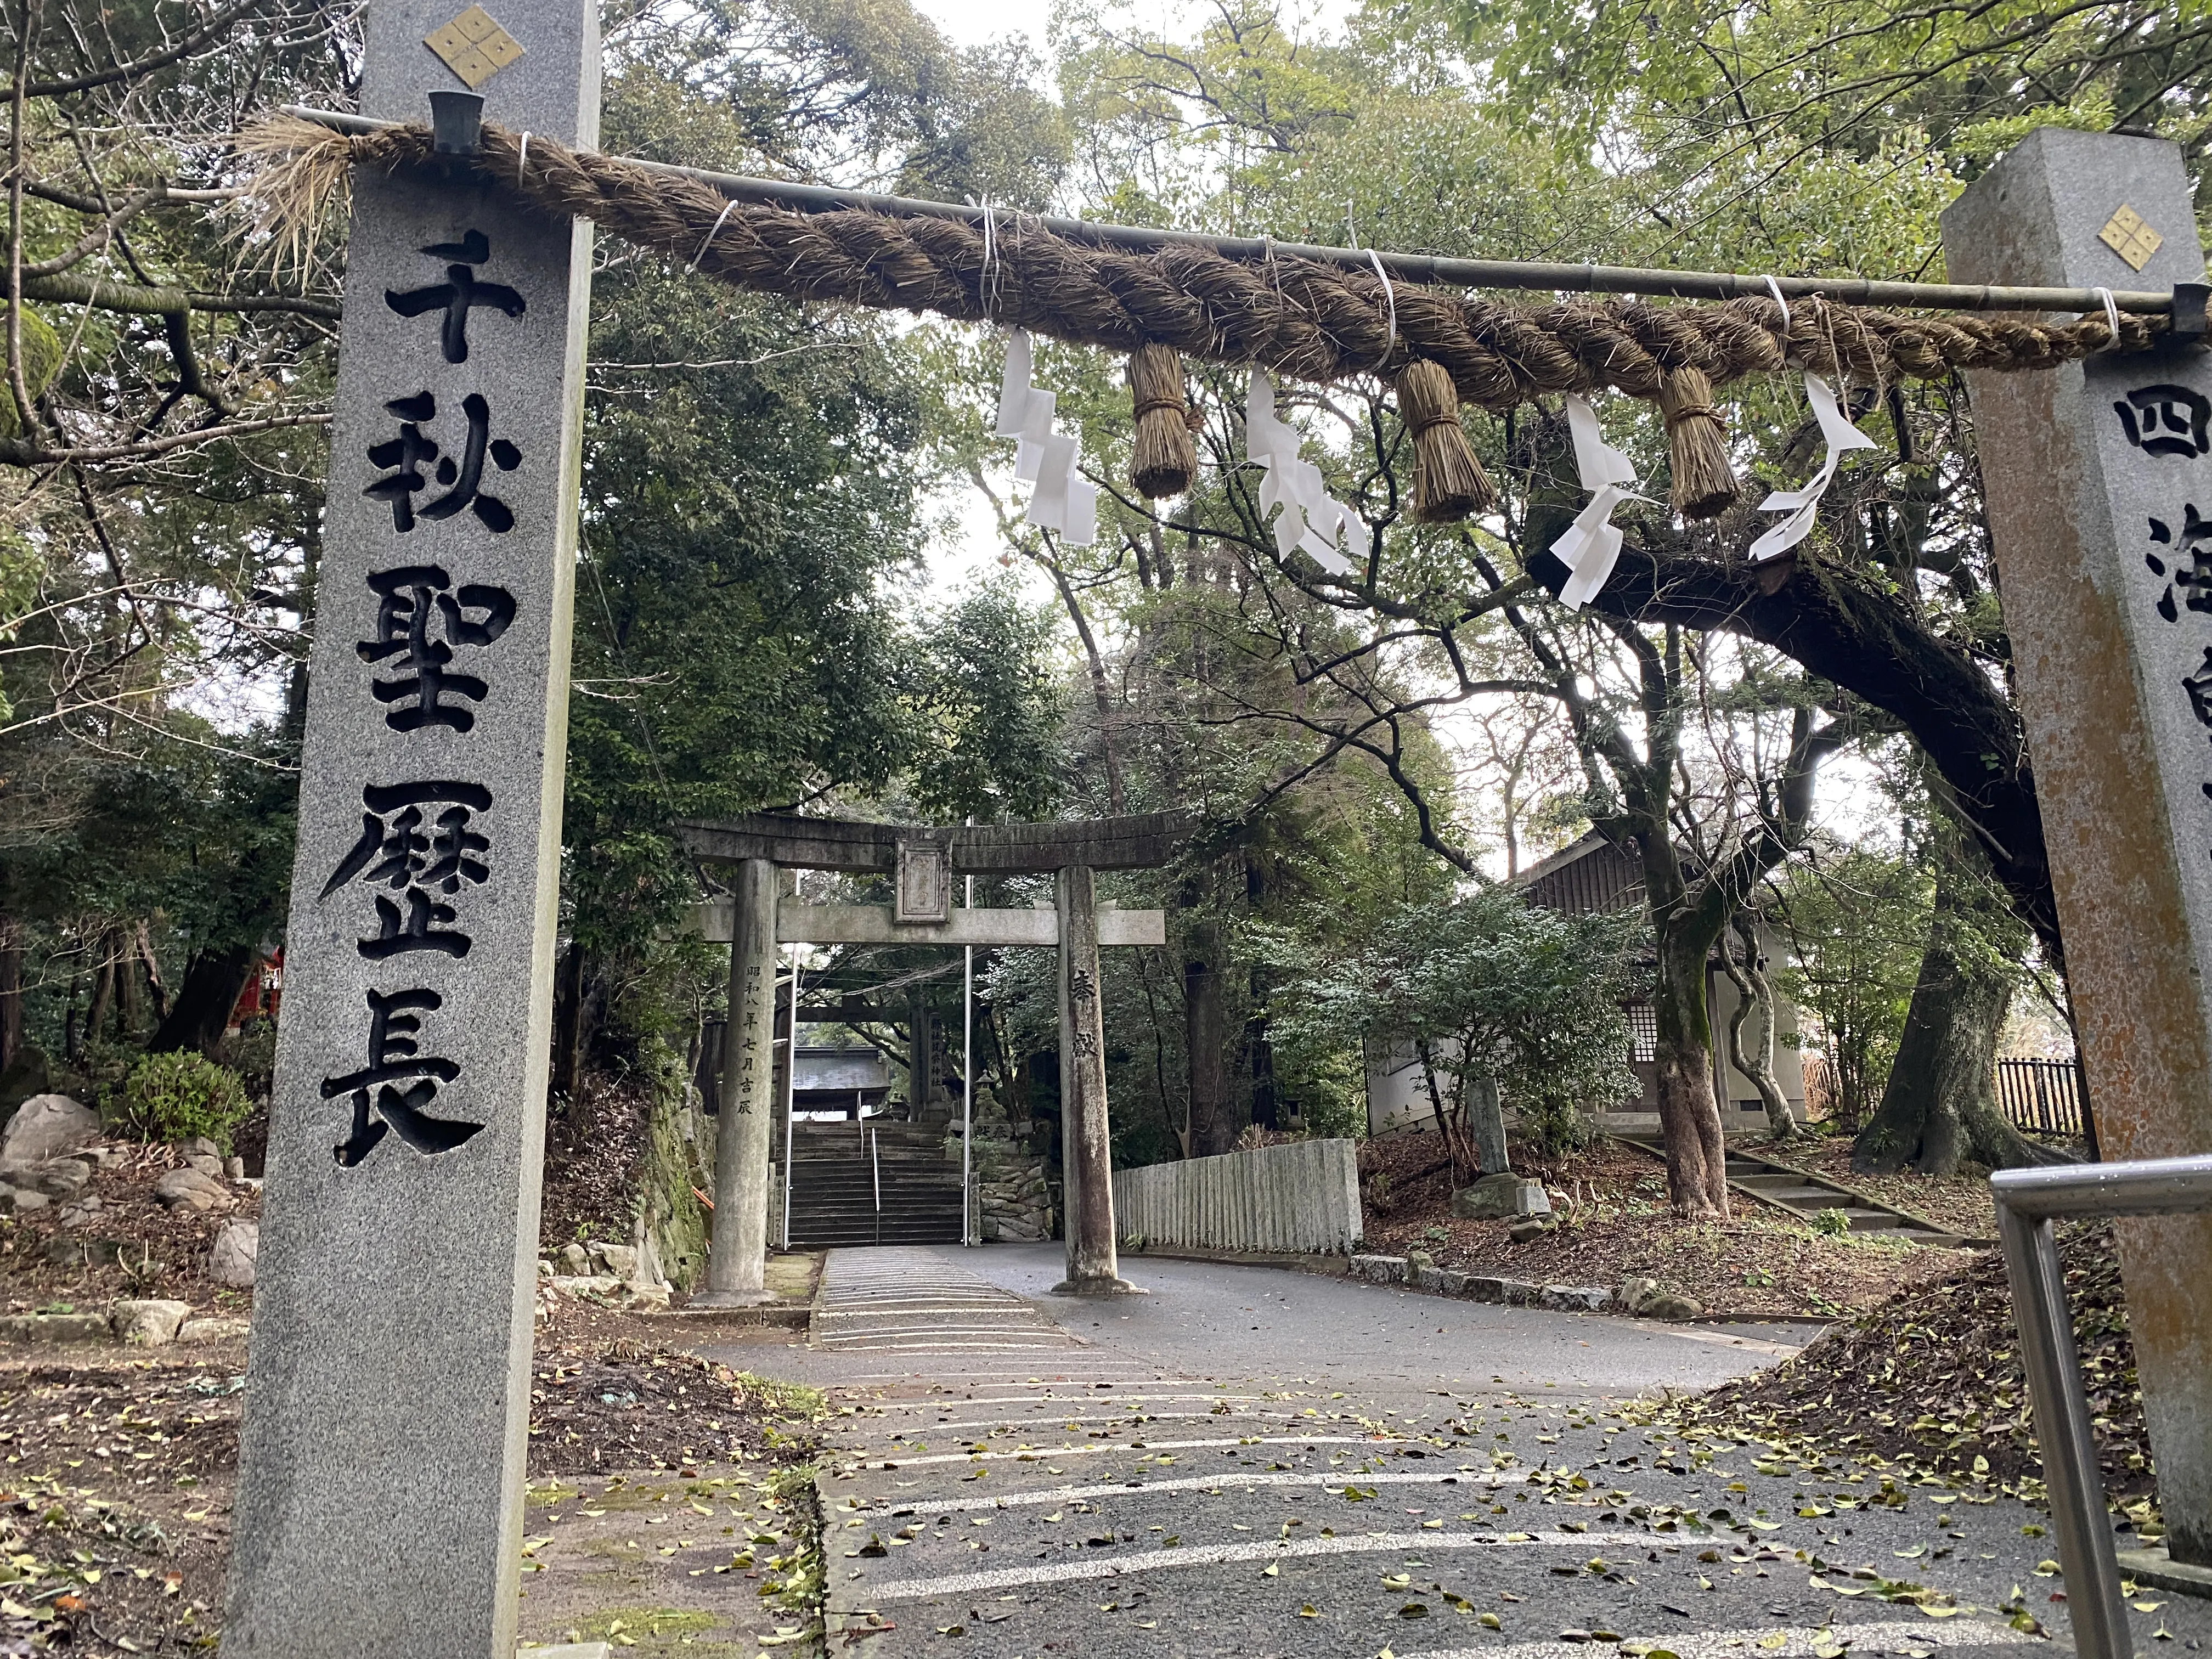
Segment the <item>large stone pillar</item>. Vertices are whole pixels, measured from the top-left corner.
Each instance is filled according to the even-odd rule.
[[[1104,1295],[1133,1292],[1138,1289],[1119,1277],[1111,1178],[1111,1155],[1104,1062],[1095,872],[1085,866],[1059,870],[1056,881],[1061,1016],[1062,1156],[1066,1209],[1066,1278],[1053,1289],[1059,1294]]]
[[[767,860],[744,860],[734,868],[732,961],[715,1138],[715,1195],[707,1285],[693,1305],[743,1305],[764,1300],[769,1169],[775,1111],[775,1082],[777,867]]]
[[[1968,376],[2008,635],[2045,829],[2085,1073],[2105,1157],[2127,1159],[2212,1152],[2212,368],[2200,349],[2100,360],[2047,372]],[[2191,192],[2179,148],[2165,141],[2048,129],[2032,134],[1968,189],[1942,219],[1948,265],[1954,282],[2160,289],[2204,276]],[[2186,1216],[2118,1223],[2130,1322],[2172,1556],[2212,1565],[2212,1216]]]
[[[589,228],[525,212],[470,174],[355,169],[328,484],[264,1208],[222,1645],[234,1659],[514,1659],[516,1630],[556,921],[590,247]],[[461,0],[371,0],[362,64],[362,113],[422,122],[429,91],[481,88],[490,119],[588,148],[597,142],[599,52],[595,8],[579,0],[489,0],[501,27],[454,27]]]

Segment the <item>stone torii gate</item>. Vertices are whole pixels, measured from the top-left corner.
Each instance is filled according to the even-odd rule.
[[[1099,978],[1100,946],[1165,944],[1164,914],[1099,908],[1095,871],[1158,866],[1172,859],[1193,826],[1188,814],[1164,813],[1086,821],[926,828],[765,814],[678,826],[689,851],[702,860],[736,866],[730,899],[702,907],[700,930],[708,941],[732,943],[732,965],[716,1139],[716,1197],[705,1305],[740,1305],[764,1293],[776,945],[797,943],[1057,946],[1067,1275],[1054,1292],[1085,1296],[1135,1292],[1118,1274]],[[809,906],[779,902],[779,870],[808,868],[892,876],[895,903],[884,906]],[[957,908],[951,903],[953,875],[1048,872],[1056,876],[1055,910]]]

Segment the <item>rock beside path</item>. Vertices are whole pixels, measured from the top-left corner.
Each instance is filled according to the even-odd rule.
[[[154,1188],[154,1197],[166,1207],[202,1212],[227,1210],[234,1203],[232,1194],[222,1182],[190,1167],[171,1170],[161,1177]]]
[[[0,1133],[0,1169],[37,1165],[61,1156],[99,1137],[101,1127],[98,1113],[69,1097],[57,1093],[43,1093],[28,1097],[9,1121],[4,1133]]]
[[[258,1232],[257,1222],[235,1221],[227,1224],[218,1234],[210,1251],[205,1270],[207,1277],[214,1282],[239,1288],[252,1288],[255,1283],[258,1261]]]
[[[175,1340],[183,1322],[191,1311],[190,1304],[177,1301],[151,1299],[118,1301],[112,1310],[110,1322],[115,1335],[126,1343],[137,1346],[166,1346]]]

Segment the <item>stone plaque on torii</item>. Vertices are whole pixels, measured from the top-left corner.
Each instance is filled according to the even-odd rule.
[[[700,907],[699,932],[733,947],[716,1143],[716,1200],[705,1304],[744,1301],[763,1292],[769,1155],[775,946],[786,942],[1058,947],[1066,1277],[1054,1291],[1079,1296],[1127,1293],[1135,1289],[1118,1276],[1097,951],[1103,946],[1165,944],[1164,914],[1101,907],[1096,899],[1095,871],[1158,866],[1173,860],[1194,828],[1188,814],[1164,813],[1085,821],[933,828],[764,815],[678,826],[687,848],[700,860],[736,866],[731,898]],[[811,868],[891,877],[892,906],[805,906],[779,902],[780,868]],[[1056,879],[1054,910],[953,908],[949,901],[953,875],[1052,872]]]

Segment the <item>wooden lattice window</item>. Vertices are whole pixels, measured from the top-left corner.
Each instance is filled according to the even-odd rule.
[[[1655,1006],[1649,1000],[1638,1000],[1624,1006],[1631,1032],[1630,1057],[1632,1063],[1650,1064],[1656,1060],[1657,1027]]]

